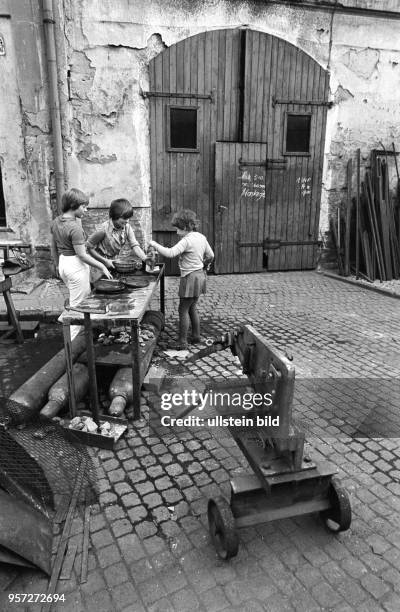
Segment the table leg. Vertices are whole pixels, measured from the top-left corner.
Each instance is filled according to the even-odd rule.
[[[20,323],[18,317],[11,295],[10,290],[12,286],[12,282],[10,277],[6,276],[4,280],[0,281],[0,291],[2,291],[3,295],[6,305],[9,323],[14,329],[16,333],[17,340],[19,343],[23,343],[24,339]]]
[[[72,349],[71,340],[70,325],[67,323],[63,323],[64,349],[65,352],[66,368],[69,392],[69,397],[70,417],[71,419],[75,417],[77,412],[75,392],[73,381],[73,370]]]
[[[141,415],[140,406],[140,399],[141,395],[140,392],[141,388],[140,373],[140,364],[139,341],[139,326],[138,321],[134,320],[131,323],[131,344],[132,366],[133,403],[133,415],[134,420],[140,419]]]
[[[86,341],[87,367],[88,365],[89,383],[90,390],[91,408],[94,422],[99,426],[99,418],[100,414],[99,405],[97,382],[95,363],[95,353],[93,343],[92,325],[89,313],[84,313],[84,321]]]

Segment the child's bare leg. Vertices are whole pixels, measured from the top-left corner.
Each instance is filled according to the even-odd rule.
[[[180,298],[179,307],[179,337],[178,342],[181,344],[187,344],[187,339],[190,323],[189,310],[192,304],[193,298]]]
[[[192,340],[200,340],[200,320],[199,315],[197,309],[198,298],[193,298],[192,304],[190,305],[189,312],[189,316],[191,324],[192,330]]]

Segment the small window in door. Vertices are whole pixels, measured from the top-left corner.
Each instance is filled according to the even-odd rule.
[[[197,131],[198,125],[198,108],[185,106],[170,106],[168,120],[167,124],[168,128],[168,151],[198,152],[198,135]]]
[[[1,164],[0,167],[0,227],[7,227],[6,218],[5,201],[3,187],[2,173]]]
[[[310,153],[310,138],[311,116],[310,114],[301,114],[287,113],[286,118],[286,139],[285,154],[299,154],[306,155]]]

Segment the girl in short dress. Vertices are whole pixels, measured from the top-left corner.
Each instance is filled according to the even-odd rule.
[[[149,242],[150,246],[163,256],[171,258],[179,256],[178,262],[181,275],[179,289],[179,333],[178,342],[169,347],[180,351],[188,348],[188,332],[191,323],[192,331],[191,343],[200,343],[200,321],[197,309],[199,296],[206,293],[206,273],[204,266],[208,267],[214,258],[214,254],[205,236],[197,231],[199,223],[195,213],[187,208],[174,214],[172,223],[181,239],[176,245],[170,248],[165,247],[154,241]]]

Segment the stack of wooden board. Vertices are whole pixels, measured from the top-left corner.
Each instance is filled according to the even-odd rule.
[[[347,167],[347,195],[346,200],[331,219],[331,230],[336,247],[339,273],[347,277],[353,270],[356,275],[371,280],[378,279],[382,281],[400,278],[400,181],[397,154],[393,143],[392,150],[388,151],[383,148],[379,150],[375,149],[371,152],[370,167],[366,170],[364,182],[360,178],[360,149],[356,153],[355,194],[353,190],[353,162],[350,158]],[[394,191],[390,176],[391,168],[395,175]]]

